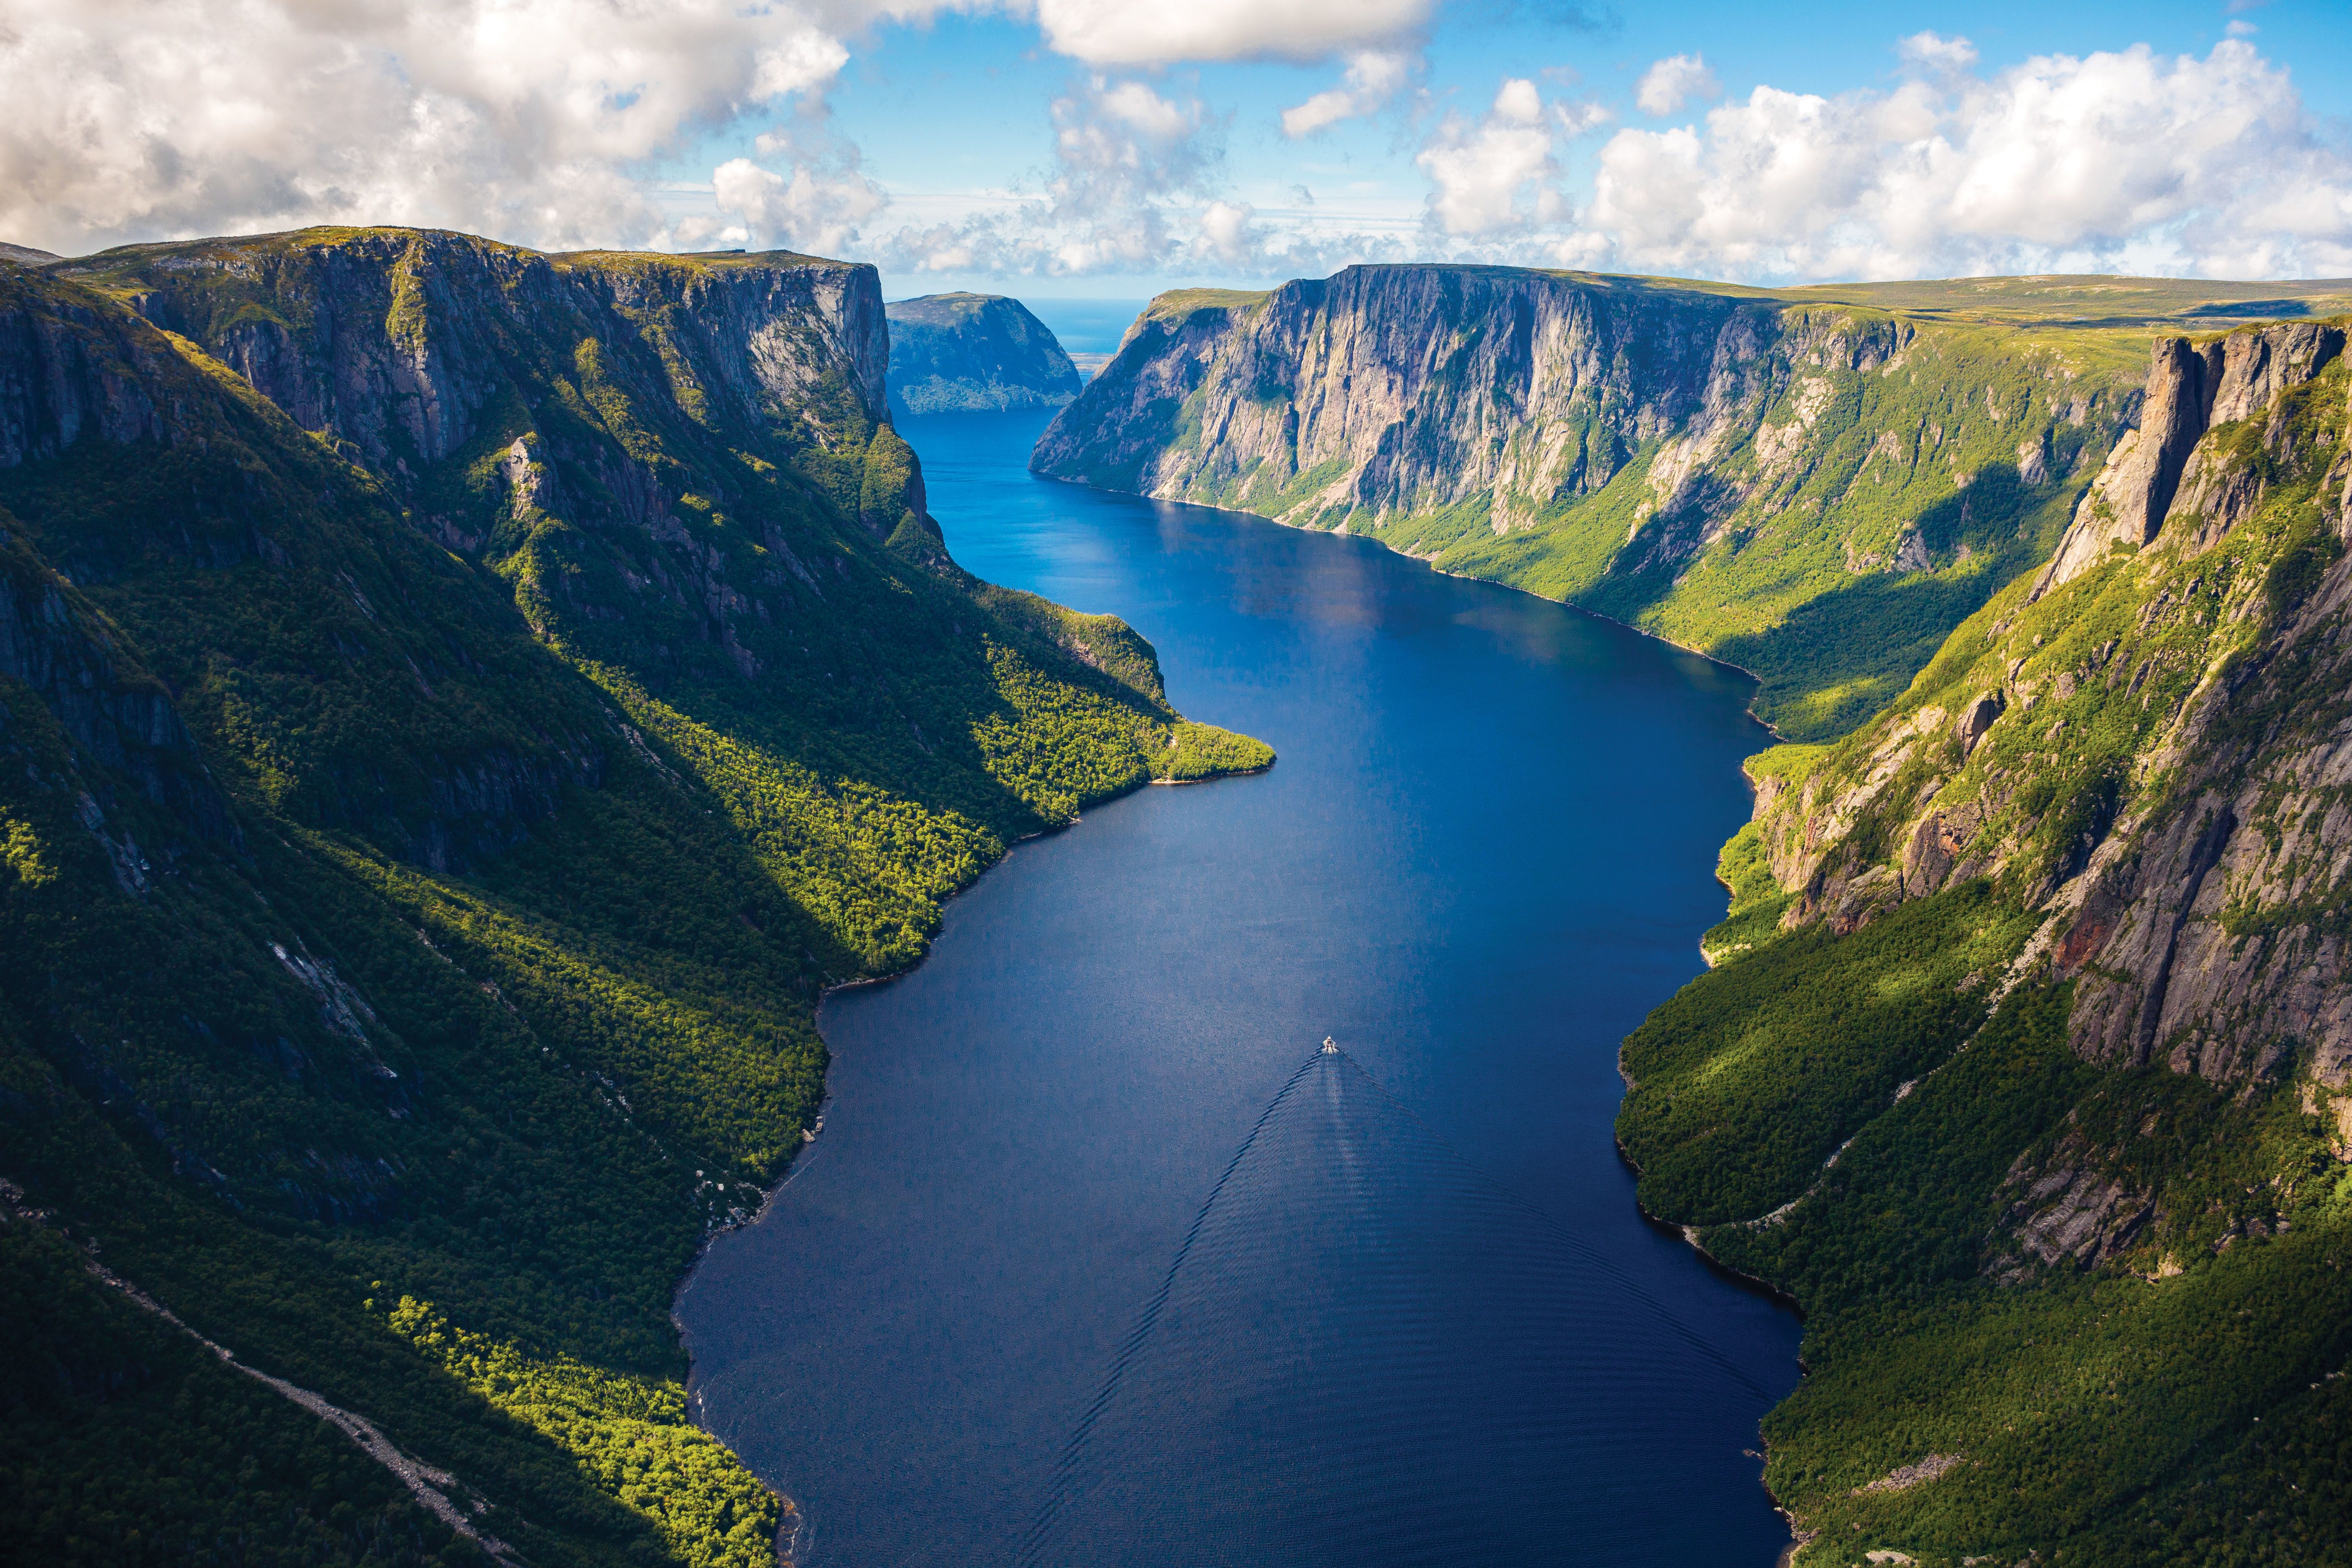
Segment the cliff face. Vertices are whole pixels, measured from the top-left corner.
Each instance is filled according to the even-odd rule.
[[[548,702],[542,669],[484,667],[472,650],[508,629],[497,596],[410,540],[371,528],[377,502],[365,478],[289,432],[240,382],[225,390],[213,365],[192,363],[167,337],[98,291],[21,274],[0,287],[0,455],[28,574],[48,573],[134,621],[176,607],[174,637],[104,640],[108,670],[150,661],[149,693],[141,697],[85,668],[68,682],[23,666],[79,747],[111,770],[140,757],[142,789],[160,799],[159,763],[196,723],[257,724],[271,734],[266,768],[274,802],[310,822],[357,830],[434,869],[463,869],[516,842],[529,821],[549,816],[565,784],[594,785],[605,761],[592,707],[579,700]],[[258,613],[220,619],[200,644],[190,612],[247,567],[262,578],[232,593]],[[145,732],[145,747],[109,747],[79,711],[111,683],[115,733]],[[297,721],[283,706],[297,668],[314,715]],[[423,594],[433,605],[425,623],[379,611]],[[39,628],[55,629],[52,602],[44,602]],[[218,800],[210,787],[173,793]],[[228,832],[226,809],[205,808]]]
[[[893,408],[917,415],[1063,406],[1077,395],[1081,384],[1077,372],[1050,330],[1015,299],[954,292],[898,301],[886,307],[891,332],[889,393]]]
[[[1808,1384],[1768,1421],[1769,1486],[1819,1540],[1800,1559],[1841,1562],[1867,1544],[1931,1561],[2061,1552],[2084,1562],[2205,1561],[2256,1540],[2294,1539],[2291,1560],[2327,1563],[2352,1548],[2337,1443],[2352,1411],[2340,1383],[2352,1336],[2339,1268],[2352,1233],[2344,1163],[2352,1158],[2352,383],[2341,320],[2281,324],[2153,345],[2145,425],[2106,465],[2046,571],[2018,578],[1956,632],[1895,704],[1834,746],[1784,746],[1750,761],[1757,811],[1722,858],[1734,907],[1705,945],[1715,965],[1626,1042],[1623,1065],[1635,1080],[1618,1124],[1652,1211],[1695,1226],[1707,1250],[1796,1294],[1809,1311]],[[1931,1481],[1894,1485],[1927,1452],[1967,1459]]]
[[[324,232],[263,239],[121,248],[68,269],[128,291],[133,305],[155,323],[199,342],[301,426],[352,442],[370,467],[402,471],[449,458],[478,436],[508,376],[505,358],[533,338],[562,350],[592,337],[604,348],[645,336],[675,397],[692,416],[710,423],[820,421],[818,387],[828,379],[845,380],[868,412],[879,413],[888,350],[877,276],[871,268],[783,254],[677,260],[632,255],[545,256],[465,236],[426,231]]]
[[[71,1277],[102,1235],[108,1268],[294,1392],[283,1398],[139,1325],[75,1323],[54,1293],[0,1299],[0,1332],[29,1364],[118,1368],[90,1388],[68,1375],[11,1405],[11,1498],[102,1497],[167,1557],[255,1531],[328,1563],[432,1558],[455,1538],[407,1502],[416,1474],[480,1505],[451,1515],[533,1563],[772,1564],[779,1502],[688,1419],[670,1295],[711,1226],[740,1221],[802,1144],[824,1090],[814,1005],[825,984],[914,963],[951,896],[1013,842],[1145,781],[1265,766],[1269,752],[1170,710],[1151,647],[1122,624],[981,584],[954,565],[928,511],[919,462],[882,411],[887,332],[871,269],[799,258],[541,257],[461,236],[371,229],[137,247],[35,270],[0,260],[0,1252]],[[47,1562],[89,1555],[89,1509],[28,1504],[26,1551]],[[352,1413],[418,1464],[396,1474],[316,1427],[317,1400]]]
[[[2118,442],[2035,591],[2036,596],[2083,574],[2117,545],[2134,551],[2154,541],[2174,509],[2205,520],[2207,544],[2250,512],[2263,488],[2253,469],[2231,463],[2220,449],[2200,447],[2207,430],[2263,416],[2282,391],[2303,384],[2343,351],[2343,330],[2328,323],[2295,323],[2214,341],[2199,349],[2183,339],[2160,339],[2153,351],[2142,424]]]
[[[1590,289],[1549,277],[1504,269],[1350,268],[1328,281],[1294,281],[1265,296],[1171,295],[1140,317],[1085,400],[1048,427],[1033,458],[1036,470],[1173,499],[1223,495],[1268,503],[1269,516],[1304,526],[1380,528],[1394,520],[1482,500],[1494,532],[1530,525],[1546,504],[1599,491],[1641,446],[1741,401],[1762,340],[1759,312],[1711,295],[1681,299]],[[1837,344],[1842,358],[1874,365],[1893,352],[1887,343]]]
[[[1839,733],[1898,692],[1948,630],[2013,572],[2044,555],[2139,400],[2131,369],[2106,342],[1994,330],[1741,291],[1499,268],[1364,267],[1253,296],[1193,291],[1161,297],[1132,327],[1117,357],[1038,442],[1035,471],[1139,493],[1252,510],[1291,524],[1365,532],[1446,569],[1502,580],[1587,605],[1747,666],[1765,680],[1758,710],[1793,735]]]
[[[1908,699],[1792,787],[1774,781],[1760,790],[1757,818],[1776,879],[1796,895],[1790,924],[1822,915],[1848,928],[1976,876],[2008,879],[2048,924],[2042,947],[2059,974],[2078,978],[2071,1034],[2085,1058],[2142,1067],[2152,1061],[2224,1083],[2268,1073],[2300,1050],[2315,1081],[2331,1091],[2352,1088],[2352,979],[2334,921],[2335,889],[2352,857],[2352,830],[2336,803],[2345,689],[2352,684],[2352,570],[2339,559],[2352,509],[2352,440],[2328,402],[2347,336],[2338,323],[2300,323],[2239,331],[2202,345],[2161,339],[2152,351],[2147,424],[2117,449],[2044,574],[1977,637],[1965,673]],[[2284,489],[2307,491],[2306,511],[2259,540],[2237,532]]]
[[[762,622],[749,586],[782,582],[773,561],[747,578],[746,544],[776,560],[796,559],[779,522],[764,521],[747,538],[698,529],[750,496],[735,436],[752,433],[881,540],[942,559],[915,458],[882,422],[887,334],[873,268],[785,255],[681,259],[636,256],[542,256],[463,236],[401,231],[324,232],[252,240],[130,247],[64,269],[119,292],[152,322],[196,342],[302,426],[329,437],[447,547],[507,562],[523,579],[525,610],[545,634],[639,668],[658,685],[723,661],[746,679],[761,668],[743,634]],[[578,528],[560,566],[534,533],[551,517]],[[677,637],[625,636],[652,610]]]

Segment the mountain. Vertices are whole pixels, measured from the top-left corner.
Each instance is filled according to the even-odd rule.
[[[31,247],[0,242],[0,261],[12,261],[26,266],[40,266],[60,259],[55,254]]]
[[[886,417],[884,308],[873,269],[797,256],[543,255],[446,232],[339,229],[121,249],[35,270],[0,262],[0,1513],[22,1561],[770,1564],[787,1507],[690,1421],[670,1297],[712,1229],[748,1218],[814,1127],[826,1066],[814,1016],[823,988],[914,963],[950,898],[1019,839],[1145,782],[1265,766],[1268,750],[1172,711],[1150,646],[1123,624],[982,584],[955,566],[928,510],[919,461]]]
[[[2110,279],[2023,279],[1785,290],[1494,268],[1412,265],[1356,268],[1261,293],[1189,289],[1160,296],[1131,326],[1118,354],[1037,443],[1034,470],[1108,488],[1254,511],[1291,524],[1365,533],[1451,572],[1495,579],[1583,605],[1748,668],[1762,681],[1756,710],[1792,739],[1826,740],[1851,730],[1899,694],[1952,630],[2019,571],[2046,557],[2116,439],[2137,422],[2148,323],[2352,307],[2352,285],[2224,285]]]
[[[892,408],[912,414],[999,411],[1016,408],[1061,406],[1079,394],[1080,377],[1052,332],[1015,299],[957,292],[892,302],[887,308],[891,340],[889,393]]]
[[[2344,317],[2155,340],[2137,427],[2116,441],[2047,565],[2014,576],[1954,632],[1894,704],[1832,745],[1783,745],[1751,761],[1756,814],[1722,857],[1733,908],[1704,944],[1715,967],[1656,1012],[1622,1048],[1629,1089],[1617,1128],[1646,1209],[1806,1311],[1805,1383],[1767,1422],[1767,1482],[1807,1539],[1798,1563],[2339,1563],[2352,1547],[2352,978],[2346,955],[2352,833],[2342,781],[2352,668],[2352,378]]]
[[[1711,966],[1625,1041],[1619,1138],[1645,1211],[1806,1314],[1805,1381],[1766,1421],[1767,1484],[1798,1527],[1800,1563],[2337,1563],[2352,1555],[2352,978],[2346,955],[2352,839],[2342,780],[2352,661],[2352,410],[2345,285],[2024,278],[1783,291],[1472,268],[1365,268],[1257,295],[1188,290],[1153,301],[1107,370],[1040,440],[1037,472],[1369,534],[1437,564],[1563,596],[1745,664],[1762,678],[1758,710],[1795,738],[1749,761],[1756,813],[1721,857],[1732,908],[1702,943]]]

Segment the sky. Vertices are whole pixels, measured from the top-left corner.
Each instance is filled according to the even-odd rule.
[[[448,226],[536,247],[783,248],[876,262],[891,298],[961,287],[1040,298],[1129,298],[1178,285],[1255,287],[1363,261],[1459,260],[1780,283],[2058,271],[2270,278],[2352,276],[2352,6],[2344,0],[1827,1],[1803,7],[1659,0],[0,0],[0,239],[73,255],[129,242],[357,223]]]

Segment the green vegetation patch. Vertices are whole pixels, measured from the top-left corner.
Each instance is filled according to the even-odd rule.
[[[654,1524],[675,1561],[694,1568],[761,1568],[774,1562],[774,1546],[782,1515],[777,1497],[748,1472],[729,1449],[691,1423],[684,1387],[675,1380],[651,1382],[609,1372],[567,1357],[535,1358],[509,1344],[457,1328],[428,1304],[404,1295],[387,1314],[390,1327],[483,1397],[572,1456],[598,1487]]]
[[[1213,777],[1262,771],[1276,760],[1273,749],[1255,739],[1210,725],[1183,721],[1172,728],[1167,761],[1155,771],[1155,777],[1169,782],[1194,782]]]
[[[1817,927],[1790,935],[1688,984],[1626,1039],[1620,1057],[1633,1083],[1618,1119],[1618,1137],[1642,1175],[1638,1194],[1645,1209],[1681,1223],[1703,1225],[1757,1216],[1803,1194],[1835,1152],[1904,1088],[1943,1064],[1984,1018],[1984,982],[2021,946],[2032,925],[2000,910],[1981,884],[1916,902],[1843,940]]]
[[[2043,986],[2015,995],[1964,1052],[1861,1133],[1814,1193],[1780,1221],[1706,1229],[1702,1242],[1726,1262],[1780,1282],[1809,1305],[1806,1381],[1767,1421],[1768,1485],[1818,1533],[1800,1561],[1848,1562],[1871,1550],[1902,1550],[1924,1564],[1958,1564],[1971,1557],[2103,1565],[2168,1562],[2326,1562],[2339,1542],[2352,1443],[2351,1325],[2338,1309],[2352,1247],[2352,1177],[2326,1153],[2319,1123],[2277,1090],[2243,1101],[2162,1069],[2114,1075],[2080,1061],[2065,1044],[2066,989]],[[2128,1186],[2175,1193],[2116,1268],[2055,1272],[2030,1288],[1993,1282],[2005,1250],[2003,1219],[2023,1197],[2011,1159],[2032,1170],[2119,1137],[2127,1146],[2099,1164]],[[2200,1173],[2201,1196],[2167,1183],[2166,1171]]]
[[[1628,1040],[1629,1094],[1620,1131],[1644,1169],[1643,1200],[1667,1219],[1695,1224],[1712,1256],[1791,1295],[1807,1312],[1806,1381],[1766,1422],[1769,1485],[1808,1531],[1798,1563],[1850,1563],[1892,1552],[1921,1564],[2336,1563],[2352,1551],[2352,1317],[2343,1310],[2352,1255],[2352,1171],[2339,1156],[2336,1094],[2315,1079],[2312,1041],[2273,1038],[2220,1083],[2165,1065],[2179,1039],[2155,1041],[2151,1066],[2098,1065],[2079,1057],[2068,1031],[2078,997],[2113,982],[2093,963],[2064,984],[2034,969],[1985,1017],[2000,961],[2120,822],[2147,840],[2207,820],[2216,796],[2231,797],[2280,863],[2232,880],[2217,921],[2242,961],[2276,942],[2329,942],[2352,927],[2352,887],[2322,852],[2290,848],[2341,798],[2336,785],[2262,770],[2336,745],[2352,708],[2322,661],[2342,628],[2322,593],[2342,568],[2333,521],[2350,373],[2338,362],[2246,426],[2213,431],[2199,458],[2265,489],[2218,540],[2208,518],[2179,514],[2147,550],[2119,552],[2035,602],[2019,578],[1958,627],[1878,720],[1829,746],[1777,748],[1748,763],[1763,807],[1723,856],[1732,914],[1708,940],[1727,956]],[[1792,895],[1771,873],[1887,881],[1930,805],[1965,858],[1998,847],[1997,874],[1900,907],[1848,933],[1779,927]],[[1758,1180],[1791,1127],[1826,1127],[1825,1100],[1846,1116],[1835,1161]],[[2175,726],[2198,691],[2219,696],[2197,756],[2181,755]],[[1982,694],[2000,693],[2000,718],[1964,752],[1954,721]],[[1969,963],[1913,959],[1940,924]],[[1713,1089],[1755,1063],[1769,1076],[1737,1101]],[[1771,1026],[1795,1016],[1816,1055],[1782,1049]]]

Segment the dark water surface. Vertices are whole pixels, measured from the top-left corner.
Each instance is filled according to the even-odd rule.
[[[1756,1421],[1794,1383],[1797,1324],[1641,1222],[1611,1137],[1618,1039],[1699,967],[1694,939],[1723,909],[1712,859],[1748,806],[1736,763],[1766,739],[1743,711],[1748,682],[1703,660],[1529,596],[1438,575],[1369,543],[1032,479],[1023,468],[1042,416],[908,421],[950,547],[975,574],[1129,620],[1159,647],[1171,700],[1189,715],[1261,736],[1282,754],[1266,775],[1133,795],[1014,853],[952,906],[930,958],[908,978],[836,995],[821,1018],[834,1054],[826,1128],[762,1221],[716,1245],[679,1300],[706,1420],[805,1510],[804,1562],[843,1564],[1769,1565],[1788,1537],[1760,1489]]]

